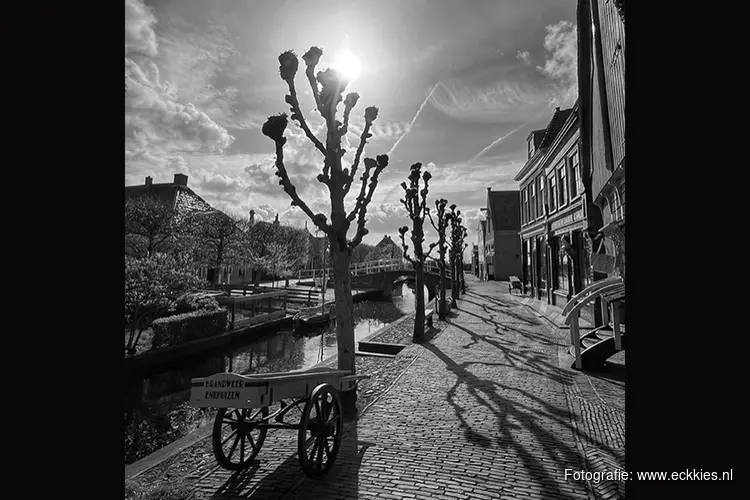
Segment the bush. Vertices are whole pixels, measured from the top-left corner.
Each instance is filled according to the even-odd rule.
[[[130,415],[126,413],[125,420],[124,460],[126,465],[133,463],[143,458],[186,435],[196,428],[199,422],[211,414],[209,409],[195,408],[186,402],[180,405],[175,409],[167,413],[155,413],[145,414],[137,411]]]
[[[150,487],[145,487],[126,483],[125,488],[125,500],[188,500],[195,497],[190,492],[190,488],[186,485],[170,483],[166,483]]]
[[[161,254],[156,254],[152,257],[137,259],[125,256],[125,309],[124,313],[125,329],[129,332],[127,350],[130,354],[135,354],[137,345],[142,333],[155,319],[169,314],[170,307],[176,299],[186,293],[200,289],[201,281],[192,270],[186,269],[182,263],[170,256]]]
[[[204,309],[157,319],[152,323],[153,337],[152,348],[171,347],[196,339],[212,337],[225,332],[228,324],[227,312],[220,308],[216,310]]]
[[[176,299],[170,310],[175,314],[182,314],[202,310],[220,310],[220,305],[213,296],[202,293],[186,293]]]

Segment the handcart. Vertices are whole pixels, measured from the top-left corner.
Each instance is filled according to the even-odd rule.
[[[308,477],[319,479],[330,470],[334,463],[341,444],[343,422],[339,391],[354,390],[356,385],[351,382],[370,377],[366,375],[351,375],[349,371],[324,368],[315,368],[304,371],[242,375],[231,373],[220,373],[204,378],[192,379],[190,403],[196,408],[219,408],[213,426],[212,441],[214,454],[219,465],[225,469],[238,471],[249,467],[263,445],[268,429],[298,429],[298,449],[300,465]],[[285,417],[295,407],[301,415],[298,423],[285,422]],[[273,405],[275,410],[271,413],[268,408]]]

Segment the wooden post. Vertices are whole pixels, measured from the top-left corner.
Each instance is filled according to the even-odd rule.
[[[618,351],[622,350],[622,346],[620,330],[620,321],[619,306],[619,302],[611,302],[610,305],[612,309],[612,315],[615,347]]]
[[[578,370],[582,369],[582,364],[580,343],[579,326],[579,312],[575,311],[570,324],[570,330],[571,342],[574,348],[575,358],[575,365]]]
[[[283,310],[286,311],[287,309],[287,300],[288,292],[285,291],[284,295],[283,296]]]
[[[231,330],[234,330],[235,318],[235,313],[236,301],[234,300],[232,300],[232,304],[231,323]]]

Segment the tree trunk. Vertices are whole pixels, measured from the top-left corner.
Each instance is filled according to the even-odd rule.
[[[416,260],[414,264],[415,274],[415,319],[413,335],[413,343],[419,343],[424,342],[425,316],[424,278],[423,264]]]
[[[465,280],[464,267],[463,254],[461,254],[460,259],[460,267],[461,287],[461,291],[462,293],[466,293],[466,285]]]
[[[440,287],[439,310],[439,319],[444,320],[447,314],[446,291],[446,268],[444,258],[445,256],[441,257],[440,270]]]
[[[456,260],[455,255],[451,255],[450,259],[451,265],[451,290],[452,294],[451,301],[451,307],[456,309],[457,305],[456,301],[458,294],[458,276],[456,270]]]
[[[338,364],[338,370],[349,370],[352,375],[356,374],[355,363],[355,343],[354,334],[353,299],[351,291],[351,278],[349,268],[350,257],[346,245],[346,236],[334,235],[331,246],[331,253],[334,275],[335,304]],[[356,404],[357,397],[356,390],[341,391],[341,401],[344,418],[348,420],[354,419],[357,413]]]

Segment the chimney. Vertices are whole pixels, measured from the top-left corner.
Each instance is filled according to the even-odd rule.
[[[147,176],[145,179],[145,186],[147,187],[151,187],[153,183],[153,180],[151,176]]]
[[[187,175],[178,173],[179,174],[174,174],[174,184],[187,187],[188,182],[188,177]]]

